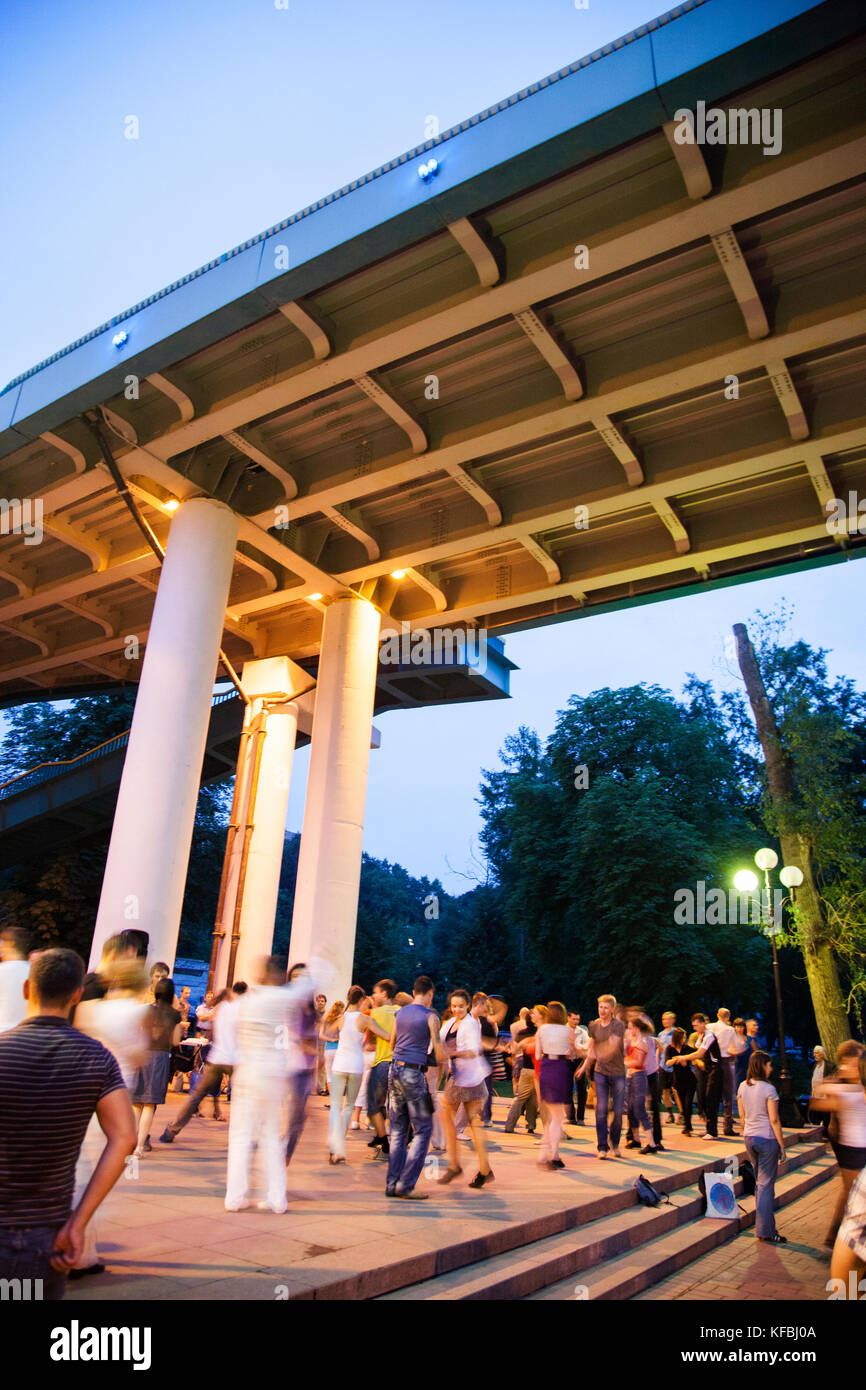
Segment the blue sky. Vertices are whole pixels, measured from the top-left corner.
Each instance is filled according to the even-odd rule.
[[[446,127],[611,40],[662,10],[647,0],[591,0],[584,11],[569,0],[290,0],[286,10],[267,0],[143,0],[132,6],[106,0],[76,0],[44,7],[28,0],[5,0],[0,10],[0,165],[5,171],[5,195],[0,205],[0,384],[138,300],[424,138],[428,115]],[[481,767],[494,767],[503,738],[523,722],[546,734],[571,693],[647,680],[678,691],[687,672],[729,680],[723,645],[732,624],[785,598],[796,606],[792,634],[833,649],[832,667],[866,682],[861,619],[866,565],[846,565],[536,630],[507,639],[506,652],[517,665],[511,702],[392,713],[379,719],[383,746],[372,755],[365,848],[461,890],[478,827],[476,798]],[[308,752],[296,758],[288,826],[300,829]],[[125,119],[138,117],[140,139],[124,139]]]

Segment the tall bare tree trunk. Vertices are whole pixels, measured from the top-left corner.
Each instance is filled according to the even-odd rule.
[[[798,867],[804,875],[803,885],[797,889],[797,919],[810,991],[822,1044],[829,1058],[833,1058],[839,1044],[851,1036],[835,957],[827,941],[826,925],[813,875],[810,838],[791,827],[791,812],[795,803],[795,785],[792,765],[782,746],[774,711],[766,691],[759,665],[745,625],[736,623],[733,629],[737,646],[738,660],[749,697],[766,766],[770,797],[776,812],[780,832],[779,836],[784,865]]]

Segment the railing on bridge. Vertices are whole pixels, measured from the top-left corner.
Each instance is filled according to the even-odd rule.
[[[130,731],[126,730],[111,739],[71,759],[54,761],[42,763],[0,784],[0,800],[30,789],[37,785],[70,771],[75,770],[101,758],[106,757],[124,747],[128,740]],[[215,695],[212,700],[212,709],[231,699],[238,699],[235,689]]]

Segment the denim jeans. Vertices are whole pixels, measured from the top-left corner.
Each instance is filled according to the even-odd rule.
[[[610,1144],[615,1150],[619,1147],[626,1090],[626,1075],[607,1076],[596,1067],[594,1077],[596,1093],[596,1114],[597,1148],[603,1152],[608,1151],[608,1101],[612,1096],[614,1113],[610,1126]]]
[[[638,1132],[642,1130],[647,1142],[651,1135],[651,1124],[647,1111],[648,1078],[645,1072],[640,1071],[628,1076],[626,1086],[629,1133],[632,1138],[638,1138]]]
[[[312,1090],[314,1078],[314,1069],[288,1073],[288,1118],[285,1157],[286,1164],[290,1162],[305,1124],[306,1104]]]
[[[422,1171],[429,1147],[433,1129],[432,1102],[427,1082],[426,1072],[390,1063],[388,1098],[388,1109],[390,1124],[390,1149],[385,1191],[407,1193],[413,1190]],[[410,1123],[413,1130],[413,1139],[407,1150],[407,1134]]]
[[[63,1298],[66,1285],[66,1274],[55,1271],[50,1264],[56,1235],[60,1227],[56,1222],[48,1225],[29,1227],[0,1227],[0,1279],[21,1281],[21,1288],[16,1290],[23,1301],[58,1301]]]
[[[756,1235],[763,1239],[771,1239],[776,1233],[774,1216],[775,1200],[774,1186],[779,1162],[779,1147],[776,1139],[756,1135],[745,1138],[747,1154],[755,1169],[757,1181],[756,1188]]]
[[[487,1095],[483,1105],[482,1116],[482,1122],[486,1125],[490,1123],[492,1118],[492,1104],[494,1093],[494,1084],[492,1072],[485,1078],[485,1083],[487,1087]]]

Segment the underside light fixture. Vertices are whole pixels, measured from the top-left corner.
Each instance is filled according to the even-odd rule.
[[[125,345],[129,337],[128,332],[121,330],[113,336],[112,341],[114,347],[118,349]]]
[[[173,513],[179,508],[180,504],[178,500],[174,498],[169,498],[164,504],[164,510],[169,513]]]
[[[395,580],[401,580],[405,578],[407,573],[406,569],[398,569],[390,573],[390,577]]]
[[[316,592],[307,596],[309,601],[314,602],[320,602],[323,598],[323,593]]]
[[[439,171],[439,163],[435,158],[431,157],[427,162],[420,165],[419,170],[419,177],[425,182],[429,182]]]

